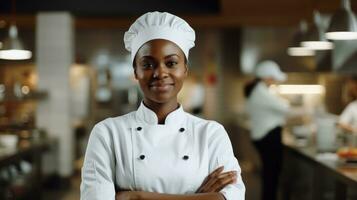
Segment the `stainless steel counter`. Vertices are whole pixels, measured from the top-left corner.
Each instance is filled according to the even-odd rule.
[[[304,162],[313,169],[313,174],[312,195],[311,199],[323,199],[322,194],[323,193],[322,182],[321,176],[327,176],[333,179],[335,183],[334,199],[339,200],[348,199],[348,190],[357,191],[357,163],[347,163],[339,159],[336,155],[332,153],[328,153],[324,154],[318,152],[315,146],[299,147],[291,143],[285,143],[284,147],[287,157],[293,157],[299,162]],[[289,196],[289,194],[285,194],[284,196]]]

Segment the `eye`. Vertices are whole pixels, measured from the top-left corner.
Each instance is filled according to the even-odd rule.
[[[154,64],[150,62],[145,62],[141,64],[141,67],[144,69],[152,69],[154,66]]]
[[[171,68],[178,64],[176,61],[168,61],[167,63],[166,61],[166,66]]]

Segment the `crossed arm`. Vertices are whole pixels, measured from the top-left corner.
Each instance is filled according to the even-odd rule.
[[[352,126],[348,124],[344,123],[341,123],[341,122],[336,125],[343,130],[348,133],[357,133],[357,130]]]
[[[136,191],[121,191],[116,194],[116,200],[225,200],[224,196],[218,192],[227,185],[235,183],[237,179],[237,174],[235,171],[223,172],[223,167],[220,167],[215,170],[208,176],[206,178],[198,189],[195,194],[180,195],[166,194],[150,192]]]
[[[103,131],[101,127],[95,127],[92,132],[90,137],[82,170],[81,195],[81,200],[100,199],[113,199],[115,193],[115,200],[175,200],[214,200],[235,199],[244,200],[245,188],[240,175],[240,170],[238,162],[234,157],[232,148],[227,134],[222,126],[217,125],[212,127],[212,135],[210,141],[208,141],[211,160],[210,169],[216,169],[208,175],[199,188],[194,194],[176,195],[151,192],[137,191],[125,191],[126,188],[119,188],[120,191],[116,193],[113,182],[114,178],[115,158],[113,151],[113,140],[108,131]],[[224,166],[230,172],[223,172],[223,167],[215,168],[218,166]]]

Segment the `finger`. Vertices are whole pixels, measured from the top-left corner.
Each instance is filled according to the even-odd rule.
[[[215,170],[210,173],[212,174],[213,173],[222,171],[224,168],[224,166],[221,166],[215,169]]]
[[[212,190],[216,191],[214,192],[219,192],[228,185],[233,184],[237,182],[237,175],[232,176],[234,177],[230,177],[230,179],[225,179],[220,182],[221,183],[216,182],[217,185],[213,185],[212,188]]]
[[[209,174],[207,177],[209,179],[213,177],[215,177],[222,173],[224,169],[224,166],[220,166],[222,167],[219,167]]]
[[[235,173],[234,175],[227,177],[226,177],[223,179],[221,179],[215,183],[216,184],[212,186],[212,190],[216,191],[214,192],[218,192],[220,191],[225,187],[230,184],[232,184],[236,183],[237,179],[237,175]]]
[[[203,186],[201,189],[202,192],[214,192],[214,190],[212,190],[212,186],[218,181],[221,179],[230,179],[228,178],[236,173],[235,171],[228,171],[230,172],[226,172],[216,175],[218,176],[210,177],[208,180]]]
[[[224,170],[224,166],[221,166],[219,167],[213,171],[205,178],[203,182],[199,188],[196,192],[199,193],[201,193],[204,189],[205,186],[210,179],[212,179],[220,174],[222,174],[220,173]]]
[[[212,185],[223,180],[230,179],[237,174],[236,171],[228,171],[230,172],[225,172],[217,176],[216,179],[215,178]]]
[[[218,175],[217,178],[222,178],[228,176],[235,175],[236,173],[236,171],[227,171],[229,172],[225,172]]]
[[[228,182],[235,178],[236,176],[236,172],[234,171],[229,171],[231,172],[226,172],[222,174],[215,179],[213,179],[207,183],[205,189],[206,191],[215,192],[217,191],[219,187],[224,187],[228,184],[225,182]]]

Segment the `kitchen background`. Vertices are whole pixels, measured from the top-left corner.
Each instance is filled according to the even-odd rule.
[[[32,57],[24,60],[14,60],[0,59],[0,140],[1,144],[0,155],[0,187],[5,199],[10,197],[30,199],[34,196],[33,191],[39,191],[43,199],[79,199],[80,170],[89,133],[95,123],[107,117],[120,115],[136,109],[141,100],[141,94],[133,75],[129,54],[124,48],[123,35],[135,18],[143,13],[156,10],[171,12],[180,16],[189,22],[196,31],[196,46],[191,50],[189,63],[190,73],[180,96],[180,100],[187,111],[196,113],[206,118],[216,120],[224,124],[231,138],[234,150],[243,170],[243,175],[247,188],[247,199],[259,199],[259,178],[260,162],[249,138],[249,124],[245,113],[244,84],[251,79],[254,67],[261,60],[268,59],[276,61],[288,75],[288,80],[284,84],[287,89],[279,88],[280,94],[289,100],[294,108],[285,131],[292,133],[307,130],[314,130],[314,119],[319,115],[328,115],[336,119],[350,100],[346,94],[348,77],[357,74],[357,40],[332,40],[334,48],[328,50],[308,51],[309,54],[295,56],[287,49],[296,44],[296,40],[300,33],[307,35],[314,30],[321,33],[327,29],[332,17],[347,1],[335,0],[272,0],[268,1],[252,0],[180,0],[133,0],[71,1],[67,0],[57,1],[34,0],[30,1],[19,1],[2,0],[0,4],[0,39],[4,50],[11,25],[16,25],[18,33],[17,37],[22,41],[24,48],[32,52]],[[307,185],[295,188],[293,198],[307,199],[312,189]],[[14,147],[32,148],[37,142],[40,146],[29,153],[15,150]],[[334,188],[327,190],[324,200],[333,198]],[[357,12],[357,1],[351,0],[350,4],[353,11]],[[309,174],[309,168],[303,165],[300,167]],[[349,193],[351,199],[357,197]],[[303,196],[300,191],[307,191]],[[11,158],[6,155],[16,155]]]

